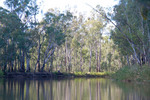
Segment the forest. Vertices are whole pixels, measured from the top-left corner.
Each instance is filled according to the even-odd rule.
[[[0,7],[0,69],[4,72],[54,72],[56,71],[72,73],[77,72],[115,72],[122,68],[125,66],[138,66],[141,68],[144,66],[150,66],[150,0],[120,0],[119,4],[113,7],[113,13],[109,13],[104,10],[104,8],[99,5],[93,8],[91,12],[91,16],[87,18],[82,14],[77,15],[73,12],[68,9],[62,12],[57,9],[50,8],[43,16],[41,21],[38,20],[37,16],[40,12],[40,7],[35,0],[5,0],[5,4],[7,7],[7,9]],[[109,23],[113,25],[112,27],[108,27]],[[110,32],[106,32],[107,29]]]

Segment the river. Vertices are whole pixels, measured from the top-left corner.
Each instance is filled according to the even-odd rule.
[[[150,87],[148,83],[147,84],[137,83],[133,83],[117,82],[110,79],[96,78],[77,78],[73,79],[47,79],[43,79],[39,80],[35,79],[34,80],[12,79],[0,79],[0,100],[150,100]]]

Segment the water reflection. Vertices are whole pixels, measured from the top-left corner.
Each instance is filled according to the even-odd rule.
[[[144,84],[121,83],[117,83],[111,80],[107,79],[88,79],[80,78],[82,79],[77,78],[77,79],[57,80],[6,80],[0,81],[0,100],[150,100],[150,94],[149,96],[150,90],[149,86],[145,84],[143,85]]]

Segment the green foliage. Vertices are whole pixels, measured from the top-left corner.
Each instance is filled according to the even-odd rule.
[[[150,8],[150,1],[148,0],[137,0],[140,6],[141,10],[141,14],[144,20],[150,20],[150,15],[149,17],[150,10],[149,6]]]
[[[21,27],[23,27],[23,25],[18,17],[15,13],[12,13],[2,8],[0,8],[0,21],[1,25],[0,30],[1,31],[0,36],[0,40],[3,40],[0,42],[0,46],[1,50],[0,55],[2,58],[3,59],[0,58],[1,61],[2,59],[2,62],[1,64],[12,61],[13,60],[17,57],[17,50],[18,48],[22,48],[26,46],[24,45],[26,41],[25,42],[24,34],[26,33],[22,32],[25,30]],[[7,55],[8,54],[10,55]]]
[[[150,45],[148,41],[149,41],[148,36],[149,38],[149,21],[142,20],[147,17],[149,9],[145,8],[140,9],[139,4],[134,0],[120,0],[120,1],[119,5],[116,5],[114,9],[114,16],[112,16],[115,21],[116,21],[116,27],[111,33],[111,37],[116,45],[118,46],[118,49],[122,56],[127,56],[131,57],[131,55],[135,55],[134,56],[136,60],[134,61],[140,65],[140,61],[143,56],[144,55],[146,59],[150,59],[149,58],[149,54],[150,54],[148,50],[149,50],[149,45]],[[149,2],[146,0],[142,1],[145,2]],[[142,12],[143,18],[140,13],[140,12]],[[148,60],[147,61],[148,64]]]
[[[147,80],[150,81],[150,67],[145,65],[141,67],[143,68],[140,70],[139,76],[141,76],[137,78],[140,80],[144,80],[143,81]]]
[[[44,24],[46,25],[45,31],[46,29],[47,40],[51,39],[51,42],[53,42],[59,46],[63,43],[65,42],[66,33],[65,35],[64,31],[66,31],[67,26],[65,25],[69,23],[68,22],[70,19],[71,21],[72,15],[71,13],[67,11],[66,14],[62,14],[64,13],[58,15],[58,14],[54,12],[50,12],[50,11],[46,13],[45,16],[43,23]]]
[[[84,61],[88,61],[89,56],[90,57],[89,53],[88,48],[83,48],[82,51],[83,60],[84,59],[86,60]]]
[[[3,71],[1,69],[0,72],[0,77],[4,75]]]
[[[120,69],[112,75],[112,78],[119,80],[126,81],[149,81],[150,79],[150,70],[149,66],[143,65],[145,66],[140,66],[136,65],[138,66],[125,66]]]
[[[131,68],[127,66],[126,66],[122,68],[117,71],[113,76],[113,78],[117,79],[118,80],[133,80],[133,79],[135,76],[135,74],[133,70],[131,70]]]

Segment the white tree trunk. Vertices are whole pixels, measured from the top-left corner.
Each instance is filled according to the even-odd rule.
[[[26,71],[29,72],[30,70],[30,59],[27,53],[26,54],[26,60],[27,64],[26,67]]]
[[[92,46],[90,44],[90,55],[89,68],[89,72],[91,72],[91,66],[92,54]]]

